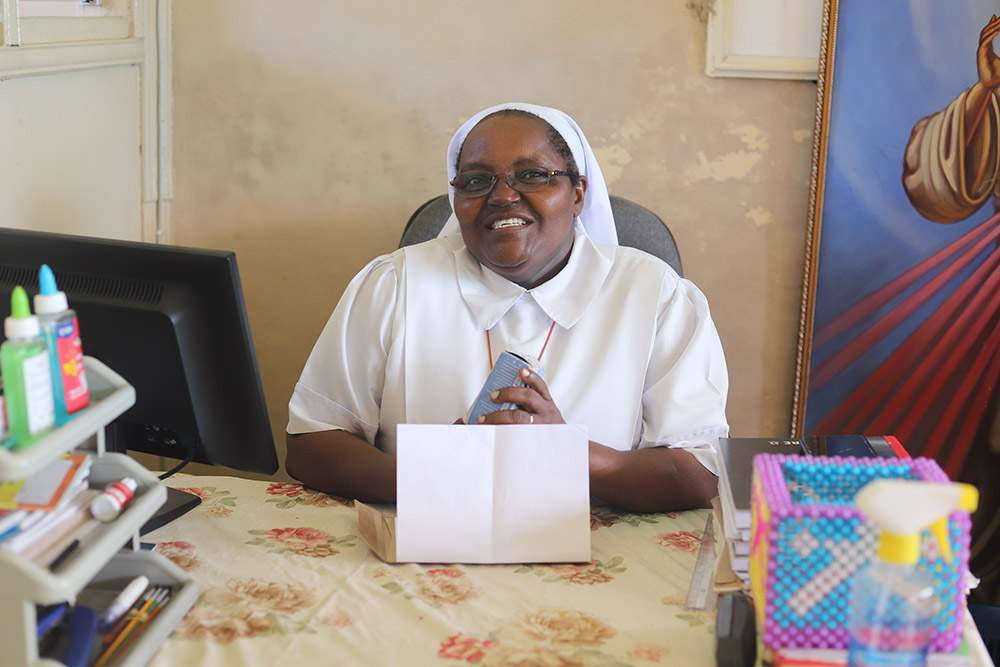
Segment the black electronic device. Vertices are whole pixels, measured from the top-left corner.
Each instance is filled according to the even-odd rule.
[[[757,640],[753,602],[746,593],[727,593],[722,596],[717,609],[716,624],[716,667],[750,667],[756,663],[757,649]]]
[[[134,450],[187,462],[191,460],[240,470],[269,474],[277,471],[278,463],[257,364],[235,254],[231,252],[0,228],[0,318],[10,314],[10,293],[19,284],[32,295],[38,292],[38,269],[48,263],[79,320],[84,354],[100,360],[135,387],[136,403],[108,427],[107,448],[112,451]],[[166,504],[141,530],[144,534],[199,504],[199,497],[169,489]]]
[[[899,454],[886,436],[869,436],[850,434],[852,435],[818,435],[802,436],[802,442],[803,448],[806,454],[817,456],[831,456],[864,458],[873,457],[896,458]]]

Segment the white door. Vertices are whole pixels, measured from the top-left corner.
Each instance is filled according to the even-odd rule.
[[[101,5],[55,0],[0,0],[3,9],[0,48],[0,226],[157,242],[167,209],[169,182],[168,150],[161,150],[169,124],[167,98],[160,90],[155,5],[148,0],[107,0]]]

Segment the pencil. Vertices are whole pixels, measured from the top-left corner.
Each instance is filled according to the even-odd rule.
[[[145,629],[152,621],[158,612],[166,603],[169,598],[169,589],[162,589],[158,595],[154,598],[154,603],[144,619],[140,619],[140,623],[127,635],[124,641],[119,648],[120,652],[124,650],[130,645],[131,641]]]
[[[102,667],[105,662],[114,654],[127,637],[141,622],[141,620],[154,603],[155,599],[151,597],[143,603],[138,612],[129,622],[122,631],[101,655],[95,663],[95,667]]]

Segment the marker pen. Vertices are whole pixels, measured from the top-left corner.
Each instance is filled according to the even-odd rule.
[[[131,581],[114,599],[107,609],[101,616],[99,620],[99,627],[102,631],[110,627],[128,611],[149,585],[149,580],[145,575],[140,575]]]

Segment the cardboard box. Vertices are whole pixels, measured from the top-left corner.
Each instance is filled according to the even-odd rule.
[[[386,563],[396,563],[395,530],[396,509],[394,504],[366,504],[355,500],[355,507],[358,513],[358,522],[360,535],[369,547]]]

